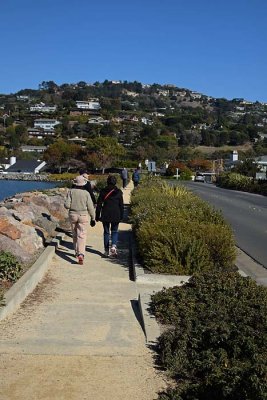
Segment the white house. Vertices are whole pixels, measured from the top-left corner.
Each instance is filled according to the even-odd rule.
[[[76,107],[79,109],[95,110],[99,110],[101,107],[98,99],[96,98],[92,99],[90,99],[86,101],[76,101]]]
[[[60,122],[54,119],[38,119],[34,121],[34,128],[43,128],[45,130],[54,130],[55,126],[59,124],[60,124]]]
[[[45,130],[41,128],[28,128],[28,130],[27,131],[30,138],[34,137],[38,139],[43,139],[41,138],[49,136],[53,136],[55,135],[55,131],[53,130]]]
[[[16,96],[17,100],[22,101],[28,101],[29,100],[29,96],[25,95],[20,95]]]
[[[202,96],[203,95],[197,92],[193,91],[190,93],[190,97],[194,99],[201,99]]]
[[[21,146],[20,149],[23,152],[32,152],[43,153],[47,148],[47,146],[37,146],[27,145],[23,145],[25,146]]]
[[[55,112],[57,108],[57,106],[56,105],[52,106],[45,105],[45,104],[41,102],[41,103],[30,106],[30,111],[35,112]]]
[[[152,125],[153,123],[153,121],[145,117],[141,117],[141,122],[146,125]]]
[[[105,118],[99,117],[93,117],[89,119],[88,122],[89,124],[93,124],[102,125],[109,124],[110,121],[108,120],[103,119]]]

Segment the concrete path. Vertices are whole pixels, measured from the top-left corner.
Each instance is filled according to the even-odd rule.
[[[130,224],[120,223],[119,245],[119,255],[117,259],[102,258],[103,246],[102,226],[99,222],[95,228],[89,228],[85,261],[83,266],[77,265],[73,254],[71,237],[67,237],[58,250],[47,275],[16,313],[0,323],[0,400],[7,400],[80,400],[84,399],[103,400],[137,399],[150,400],[157,398],[157,392],[165,387],[163,376],[154,368],[153,356],[147,348],[138,310],[136,284],[129,279],[129,238]],[[124,192],[125,203],[129,203],[131,184]]]

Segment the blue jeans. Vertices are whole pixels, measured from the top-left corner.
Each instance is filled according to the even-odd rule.
[[[118,237],[118,229],[119,223],[102,222],[104,230],[104,246],[105,250],[107,250],[109,249],[109,245],[110,231],[111,229],[111,241],[112,245],[117,245]]]

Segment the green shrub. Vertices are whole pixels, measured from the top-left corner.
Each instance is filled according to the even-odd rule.
[[[9,280],[7,281],[15,282],[19,277],[20,272],[21,270],[21,266],[17,260],[12,254],[8,252],[0,251],[0,281]]]
[[[225,222],[221,214],[199,198],[188,191],[183,187],[171,187],[165,183],[156,179],[149,179],[142,184],[138,190],[133,193],[131,201],[131,215],[130,219],[136,236],[139,254],[145,267],[153,272],[175,274],[191,274],[198,271],[205,271],[217,268],[227,269],[232,267],[235,257],[235,245],[231,229]]]
[[[172,388],[160,396],[161,400],[172,400],[176,399],[185,400],[238,400],[242,399],[253,400],[267,400],[267,350],[266,346],[267,336],[267,289],[256,284],[251,278],[245,278],[234,272],[225,273],[201,274],[192,277],[189,282],[183,286],[163,290],[152,297],[151,309],[160,321],[171,326],[159,339],[158,348],[160,361],[177,383],[176,388]]]
[[[225,173],[220,175],[217,179],[217,185],[223,187],[231,189],[239,190],[244,191],[248,191],[248,192],[252,191],[253,184],[253,180],[249,177],[236,173]]]

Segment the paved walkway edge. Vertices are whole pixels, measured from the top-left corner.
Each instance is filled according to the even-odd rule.
[[[35,262],[23,276],[5,293],[4,298],[4,306],[0,307],[0,320],[4,319],[16,310],[25,299],[35,288],[40,281],[41,281],[48,269],[51,261],[55,253],[57,247],[63,238],[64,234],[60,233],[52,240],[39,257]]]

